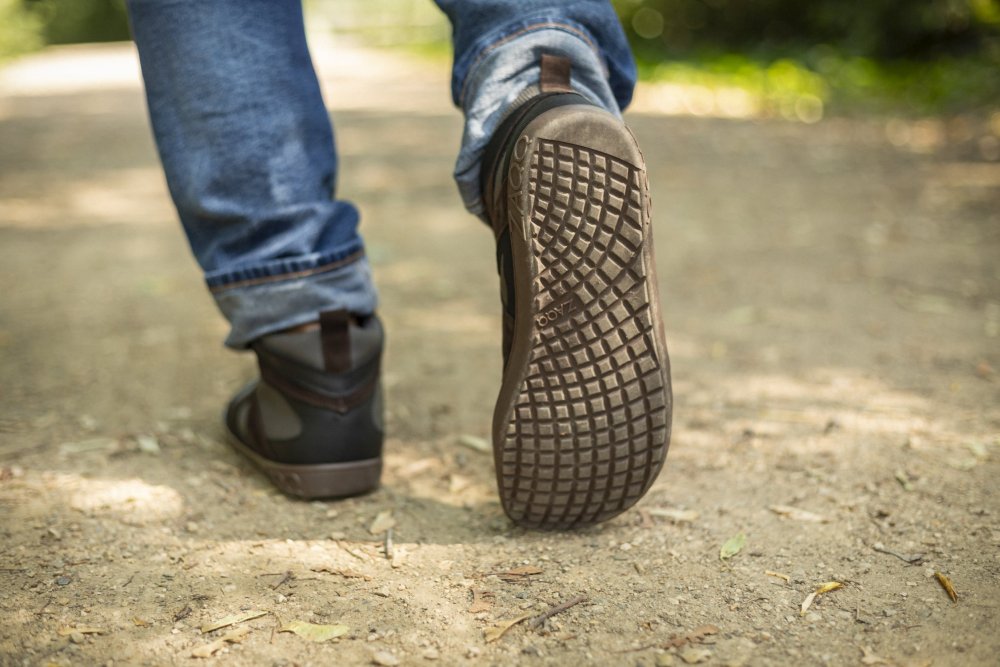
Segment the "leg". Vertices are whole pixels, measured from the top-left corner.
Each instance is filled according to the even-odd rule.
[[[374,313],[376,298],[357,228],[358,212],[350,203],[334,199],[337,162],[332,131],[307,49],[300,0],[129,0],[129,10],[144,77],[151,120],[169,186],[188,239],[218,305],[231,324],[227,345],[254,349],[262,375],[234,397],[225,418],[234,446],[262,469],[284,492],[303,497],[344,496],[373,489],[379,482],[383,436],[380,370],[383,331]]]
[[[319,311],[338,308],[366,314],[374,312],[376,298],[357,228],[359,215],[351,203],[334,199],[337,161],[332,130],[307,49],[299,0],[221,0],[212,2],[129,0],[130,17],[143,71],[151,120],[170,191],[195,256],[220,309],[233,326],[226,344],[240,349],[263,335],[317,319]]]
[[[440,1],[454,20],[456,45],[455,94],[466,115],[466,129],[456,177],[467,206],[490,224],[495,234],[504,314],[504,374],[493,418],[494,459],[502,504],[508,515],[518,524],[541,528],[571,528],[606,520],[628,509],[648,491],[665,461],[670,436],[671,400],[669,366],[655,276],[646,167],[634,137],[621,121],[620,110],[630,99],[635,70],[620,27],[608,2]]]
[[[456,163],[455,178],[465,206],[472,213],[482,217],[485,213],[480,190],[480,165],[485,147],[503,118],[514,108],[538,91],[540,71],[539,60],[542,53],[564,56],[572,62],[573,88],[596,105],[616,115],[630,102],[637,76],[630,48],[614,10],[607,0],[435,0],[453,24],[454,58],[452,93],[454,103],[462,109],[466,119],[461,149]]]

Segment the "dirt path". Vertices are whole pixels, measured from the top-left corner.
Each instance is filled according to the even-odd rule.
[[[495,495],[491,457],[468,444],[486,436],[500,370],[498,292],[491,237],[462,211],[449,176],[461,124],[446,96],[447,71],[345,47],[339,60],[317,49],[344,159],[341,192],[361,206],[388,329],[388,466],[382,491],[340,503],[296,503],[278,495],[221,441],[219,411],[230,391],[253,373],[252,361],[221,349],[224,327],[200,282],[167,198],[152,146],[130,49],[112,46],[45,52],[0,73],[0,664],[197,664],[191,653],[236,628],[251,631],[204,662],[232,665],[427,664],[679,665],[684,664],[995,664],[1000,642],[998,586],[1000,431],[1000,164],[981,159],[982,125],[831,120],[816,125],[633,115],[630,119],[650,162],[659,262],[675,379],[675,438],[666,470],[639,509],[593,530],[569,534],[523,533],[505,521]],[[348,626],[342,638],[315,644],[276,628],[295,620]],[[483,631],[499,620],[537,614],[580,597],[587,598],[534,628],[530,617],[490,644]],[[268,614],[206,635],[201,625],[255,609]],[[392,512],[393,559],[385,558],[383,534],[368,530],[382,512]],[[723,562],[720,546],[742,531],[746,546]],[[807,595],[829,580],[843,583],[800,612]],[[934,572],[952,579],[959,601],[950,601]],[[406,112],[386,111],[385,100],[405,100]]]

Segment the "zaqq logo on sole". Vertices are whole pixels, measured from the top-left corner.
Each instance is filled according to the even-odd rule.
[[[535,322],[539,329],[543,328],[550,327],[568,318],[574,313],[579,312],[582,308],[582,300],[575,294],[571,294],[562,297],[544,307],[540,312],[535,315]]]

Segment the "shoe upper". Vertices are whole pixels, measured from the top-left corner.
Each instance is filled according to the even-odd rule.
[[[544,85],[535,96],[531,97],[510,112],[494,133],[484,152],[481,185],[487,218],[495,235],[497,267],[501,284],[501,299],[503,306],[503,337],[502,348],[505,367],[510,355],[515,321],[513,262],[506,207],[506,184],[511,154],[517,138],[529,123],[545,112],[562,106],[583,104],[593,106],[591,102],[581,95],[563,90],[546,92]]]
[[[343,311],[321,313],[319,326],[310,330],[275,334],[263,337],[251,345],[257,357],[261,378],[252,382],[231,400],[226,417],[228,427],[244,444],[271,461],[290,464],[316,464],[339,463],[372,459],[380,456],[383,442],[383,405],[380,382],[380,368],[385,333],[377,316],[357,317]]]

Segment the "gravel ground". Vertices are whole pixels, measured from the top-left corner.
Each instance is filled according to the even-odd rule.
[[[600,527],[568,534],[524,532],[505,520],[496,497],[491,456],[482,451],[500,375],[500,314],[491,235],[462,211],[449,176],[462,125],[448,101],[446,69],[348,45],[315,49],[344,158],[339,192],[360,205],[389,335],[387,472],[379,492],[339,503],[297,502],[282,497],[223,443],[219,412],[228,395],[253,373],[253,361],[221,348],[225,327],[204,289],[168,201],[149,131],[130,46],[49,49],[0,71],[0,664],[485,665],[997,664],[1000,443],[1000,165],[995,159],[1000,117],[922,120],[828,119],[815,124],[655,115],[644,104],[629,118],[649,161],[661,286],[675,382],[675,437],[665,472],[639,507]],[[292,631],[297,621],[321,625],[335,638],[316,643]],[[741,534],[743,547],[723,561],[719,551]],[[840,583],[805,606],[806,598],[828,582]],[[938,575],[952,581],[958,601],[950,599]]]

